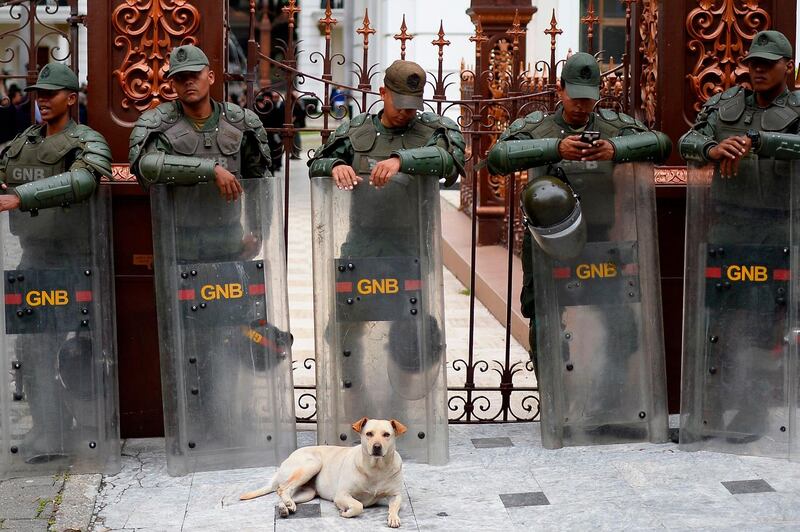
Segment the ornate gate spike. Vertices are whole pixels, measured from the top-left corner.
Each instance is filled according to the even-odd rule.
[[[406,48],[406,41],[412,40],[415,35],[407,33],[407,27],[404,13],[402,20],[400,28],[400,33],[393,36],[394,40],[399,40],[401,43],[401,60],[405,60]]]

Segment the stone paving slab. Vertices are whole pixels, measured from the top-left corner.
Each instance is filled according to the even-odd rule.
[[[800,530],[800,464],[780,460],[701,452],[682,452],[673,444],[631,444],[546,450],[541,447],[538,423],[482,425],[451,425],[451,462],[438,467],[408,462],[404,463],[405,493],[401,514],[402,530],[446,531],[615,530]],[[104,477],[94,512],[93,530],[102,531],[203,531],[252,530],[295,531],[373,531],[386,529],[387,503],[368,509],[356,519],[342,519],[331,502],[316,499],[303,507],[303,514],[284,519],[275,516],[276,494],[249,501],[238,501],[238,494],[264,485],[275,471],[274,467],[201,473],[179,478],[167,477],[161,440],[127,440],[123,469],[118,475]],[[475,448],[474,438],[509,438],[513,447]],[[299,432],[300,445],[314,444],[314,432]],[[725,486],[738,486],[738,493],[734,494]],[[769,485],[774,491],[762,491]]]

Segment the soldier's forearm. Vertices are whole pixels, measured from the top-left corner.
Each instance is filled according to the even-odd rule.
[[[147,185],[158,184],[191,185],[213,181],[215,174],[214,169],[216,162],[210,159],[165,154],[164,152],[155,152],[144,155],[139,162],[139,174],[141,178]]]
[[[559,138],[546,138],[541,139],[510,140],[497,142],[488,155],[488,168],[494,175],[502,175],[560,161],[561,157],[558,151]]]
[[[43,179],[17,186],[13,191],[20,199],[20,210],[25,211],[36,210],[82,202],[91,197],[97,186],[96,178],[88,169],[80,168]]]
[[[455,174],[455,167],[452,155],[442,147],[436,145],[417,148],[397,150],[390,155],[399,157],[400,163],[400,172],[413,175],[430,176],[434,176],[438,178],[449,178]]]
[[[712,138],[708,137],[693,129],[681,137],[679,141],[679,150],[681,157],[685,160],[690,161],[709,162],[708,151],[718,143]]]
[[[800,135],[794,134],[770,132],[760,132],[760,145],[756,152],[761,157],[773,158],[781,160],[789,160],[800,159]]]
[[[656,131],[646,131],[640,133],[615,137],[609,140],[613,144],[615,151],[613,161],[618,162],[641,161],[654,161],[659,162],[665,160],[671,152],[672,144],[668,136],[663,133]]]
[[[331,176],[334,167],[340,164],[346,164],[346,161],[339,158],[330,157],[332,158],[320,158],[312,161],[309,168],[309,177],[327,177]]]

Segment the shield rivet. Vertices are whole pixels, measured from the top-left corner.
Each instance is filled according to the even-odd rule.
[[[347,439],[347,435],[343,433],[342,432],[339,436],[340,440],[342,441],[346,441]]]
[[[418,438],[420,439],[424,439],[426,435],[425,434],[424,432],[420,431],[418,434]]]
[[[571,363],[567,363],[566,366],[567,371],[572,371],[574,368],[573,364]]]

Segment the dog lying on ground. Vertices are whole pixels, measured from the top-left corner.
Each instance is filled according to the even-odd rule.
[[[363,417],[352,425],[353,430],[361,435],[361,445],[351,447],[325,446],[304,447],[293,452],[281,465],[267,486],[241,495],[240,500],[252,499],[275,491],[280,498],[278,509],[281,516],[285,517],[296,511],[296,504],[312,500],[316,495],[334,502],[342,517],[350,518],[359,515],[364,508],[372,505],[384,498],[389,498],[388,526],[394,528],[400,527],[399,513],[404,485],[402,471],[402,460],[395,448],[395,439],[408,430],[397,420],[376,420]]]

